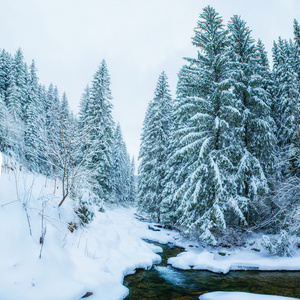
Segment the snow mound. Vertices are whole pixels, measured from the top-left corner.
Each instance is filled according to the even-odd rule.
[[[181,253],[176,257],[169,258],[167,262],[176,268],[186,270],[190,269],[201,270],[206,270],[218,273],[227,273],[231,270],[258,270],[265,271],[286,270],[293,271],[300,270],[300,262],[299,255],[292,257],[281,257],[273,256],[263,253],[255,253],[250,250],[238,250],[228,254],[230,255],[222,256],[217,253],[219,252],[209,252],[205,250],[194,251],[190,251]]]
[[[247,300],[288,300],[295,299],[297,298],[284,297],[280,296],[266,295],[257,294],[240,292],[212,292],[200,296],[199,299],[202,300],[242,300],[240,299]]]

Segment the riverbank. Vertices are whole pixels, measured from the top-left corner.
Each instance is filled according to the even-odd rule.
[[[200,244],[183,239],[179,232],[162,228],[153,223],[143,222],[135,214],[135,208],[107,207],[105,212],[95,212],[95,217],[92,223],[85,227],[71,228],[76,223],[72,201],[68,198],[59,209],[58,204],[61,197],[61,188],[59,183],[24,171],[4,170],[0,177],[0,299],[11,300],[78,300],[85,295],[90,299],[117,300],[125,298],[130,291],[122,284],[125,275],[134,273],[137,268],[148,269],[162,260],[159,254],[162,248],[144,240],[156,241],[165,244],[169,243],[184,247],[186,251],[171,259],[178,261],[183,260],[186,266],[195,268],[195,262],[209,255],[219,257],[215,264],[221,264],[221,259],[233,258],[235,253],[233,249],[226,251],[225,256],[221,256],[217,249],[212,253],[202,248]],[[275,266],[278,258],[270,256]],[[160,274],[166,269],[159,269]]]
[[[230,271],[243,270],[270,271],[300,271],[300,250],[295,248],[292,257],[281,257],[269,254],[261,245],[261,238],[257,237],[256,242],[256,248],[251,246],[237,247],[230,249],[220,247],[216,249],[210,249],[188,248],[186,252],[180,254],[176,257],[172,257],[167,262],[174,267],[180,269],[187,270],[191,269],[196,270],[206,270],[218,273],[222,273],[226,274]]]
[[[68,198],[59,209],[58,204],[61,198],[61,187],[59,183],[15,168],[14,170],[4,170],[0,177],[0,299],[11,300],[77,300],[86,295],[90,295],[88,299],[116,300],[125,298],[128,294],[128,290],[123,284],[123,279],[125,275],[132,273],[138,268],[150,268],[154,263],[158,263],[161,259],[157,252],[162,252],[161,248],[145,242],[143,239],[157,240],[163,243],[173,242],[178,234],[165,231],[156,232],[148,229],[148,223],[137,220],[134,215],[135,210],[130,208],[114,207],[107,207],[105,212],[95,212],[95,217],[92,223],[85,227],[72,228],[76,222],[72,201]]]
[[[240,299],[247,300],[288,300],[297,299],[299,298],[281,297],[280,296],[262,295],[249,293],[235,292],[211,292],[213,293],[208,293],[199,297],[200,300],[221,300],[219,299],[226,300],[242,300]]]

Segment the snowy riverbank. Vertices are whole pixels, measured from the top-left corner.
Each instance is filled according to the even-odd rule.
[[[244,300],[288,300],[295,299],[297,298],[284,297],[269,295],[261,295],[249,293],[235,292],[211,292],[213,293],[208,293],[203,295],[198,298],[201,300],[239,300],[243,299]]]
[[[59,210],[57,206],[60,199],[60,186],[41,176],[36,176],[29,173],[15,171],[4,171],[0,176],[0,299],[7,300],[78,300],[89,291],[93,293],[88,299],[116,300],[122,299],[128,295],[128,290],[122,283],[125,275],[133,273],[136,268],[150,268],[154,263],[158,263],[161,259],[157,253],[161,252],[161,248],[145,242],[143,238],[164,243],[173,243],[186,247],[187,251],[174,258],[168,260],[175,267],[188,268],[192,266],[224,273],[236,265],[245,265],[246,257],[248,266],[262,269],[268,264],[273,269],[300,269],[299,258],[276,258],[260,253],[245,252],[243,261],[241,257],[241,252],[227,253],[224,257],[195,247],[189,247],[190,242],[182,240],[178,232],[164,229],[157,231],[149,230],[149,224],[135,219],[135,209],[115,208],[107,208],[105,213],[96,212],[94,220],[88,227],[76,229],[72,233],[69,229],[69,224],[74,221],[75,216],[73,212],[71,201],[66,201]],[[218,299],[212,298],[211,293],[199,299],[203,300]],[[40,239],[44,231],[44,244],[42,248]]]
[[[0,252],[0,299],[7,300],[69,300],[79,299],[87,292],[94,293],[89,299],[97,299],[110,300],[123,299],[128,293],[128,289],[122,285],[124,276],[134,272],[136,268],[148,268],[162,259],[155,253],[161,251],[160,247],[155,246],[145,242],[142,238],[151,239],[163,242],[174,242],[172,234],[165,231],[155,232],[148,229],[148,224],[134,219],[134,209],[127,209],[123,208],[109,209],[104,213],[97,212],[94,220],[88,227],[79,229],[71,232],[68,228],[74,217],[71,202],[65,202],[61,209],[56,208],[60,198],[59,185],[54,195],[54,182],[41,177],[15,171],[7,173],[3,172],[0,179],[0,239],[1,243]],[[41,230],[46,231],[40,260],[41,243],[40,245]],[[42,214],[44,224],[42,230]]]
[[[192,269],[197,270],[206,270],[219,273],[227,273],[231,270],[244,270],[277,271],[283,270],[292,271],[300,271],[300,250],[294,251],[294,257],[280,257],[268,254],[267,252],[260,247],[260,253],[255,247],[256,251],[249,248],[239,248],[231,250],[222,250],[209,251],[202,249],[190,249],[186,252],[180,253],[177,257],[173,257],[168,260],[169,264],[176,268],[186,270]]]

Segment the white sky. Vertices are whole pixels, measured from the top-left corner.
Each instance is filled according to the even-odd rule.
[[[175,97],[177,74],[184,62],[183,57],[196,57],[197,49],[190,44],[193,32],[203,8],[209,4],[215,8],[223,18],[225,25],[234,14],[241,15],[250,28],[255,39],[260,38],[264,43],[268,52],[271,52],[273,41],[280,36],[284,38],[293,38],[293,19],[300,21],[300,0],[141,0],[0,0],[0,48],[14,54],[18,48],[22,48],[25,60],[29,65],[33,58],[38,69],[38,74],[41,83],[47,86],[52,82],[57,85],[61,95],[66,92],[72,109],[77,112],[80,98],[85,86],[90,83],[102,59],[106,60],[111,78],[114,109],[113,113],[115,121],[120,123],[129,153],[137,158],[142,125],[147,105],[152,98],[159,74],[163,71],[167,72],[172,93]]]

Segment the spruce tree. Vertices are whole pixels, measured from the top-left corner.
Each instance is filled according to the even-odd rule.
[[[280,38],[276,44],[274,41],[273,52],[273,70],[276,86],[276,96],[275,101],[276,121],[278,125],[277,137],[279,142],[280,176],[276,186],[276,192],[274,197],[274,201],[277,206],[277,213],[272,221],[274,225],[272,229],[277,232],[284,228],[290,234],[295,234],[299,235],[299,197],[300,175],[299,169],[300,145],[300,121],[299,117],[300,111],[300,83],[299,26],[295,19],[294,26],[295,42],[284,40]]]
[[[135,172],[135,163],[134,156],[131,160],[130,168],[130,172],[129,177],[130,175],[129,182],[129,193],[128,200],[131,205],[135,204],[137,195],[136,179]]]
[[[164,213],[176,221],[175,225],[184,226],[188,232],[197,234],[200,238],[216,244],[216,237],[224,232],[227,227],[225,216],[226,209],[235,190],[232,181],[232,175],[234,167],[231,155],[235,148],[234,139],[234,133],[231,128],[238,115],[230,89],[230,69],[228,49],[228,31],[224,29],[222,19],[212,7],[208,6],[204,9],[196,28],[193,43],[199,50],[197,59],[188,59],[191,67],[185,67],[181,70],[178,86],[178,98],[176,102],[175,117],[176,122],[172,136],[173,142],[169,168],[174,180],[166,184],[165,194],[174,193],[165,200],[173,211]]]
[[[8,104],[8,100],[7,99],[9,91],[9,88],[12,83],[13,78],[12,73],[12,66],[13,58],[10,53],[9,53],[4,50],[2,50],[0,56],[0,92],[3,97],[3,100],[6,105]]]
[[[79,111],[79,125],[82,130],[86,121],[87,115],[87,111],[89,104],[91,100],[91,93],[89,85],[87,85],[82,95],[80,100]]]
[[[90,100],[86,105],[85,130],[87,133],[87,137],[85,145],[85,155],[87,158],[84,164],[90,173],[90,179],[95,195],[97,195],[99,204],[110,199],[112,190],[111,178],[110,176],[112,160],[111,154],[111,150],[113,139],[113,132],[114,124],[111,113],[112,109],[111,99],[112,100],[110,88],[110,78],[107,67],[106,62],[103,60],[94,76],[90,93]]]
[[[299,51],[300,51],[300,27],[297,20],[295,18],[294,20],[294,37],[296,45]]]
[[[113,202],[125,205],[131,203],[133,199],[132,198],[132,190],[131,192],[132,184],[131,163],[122,134],[120,125],[118,124],[115,130],[114,135],[112,147],[112,166],[111,171],[112,193]]]
[[[40,146],[38,145],[42,142],[39,138],[40,132],[46,129],[42,126],[41,119],[44,114],[43,106],[44,104],[39,97],[39,91],[38,78],[36,72],[35,62],[33,60],[30,69],[29,78],[27,90],[27,97],[25,115],[25,144],[26,158],[28,162],[30,168],[39,171],[39,163],[40,165],[38,150]]]
[[[290,54],[289,44],[280,38],[278,43],[274,43],[273,52],[274,65],[273,66],[277,89],[277,101],[276,105],[278,120],[277,119],[278,129],[278,136],[279,146],[281,150],[281,156],[282,174],[284,177],[291,176],[299,176],[299,157],[300,153],[299,136],[299,108],[299,94],[300,92],[298,75],[292,65],[292,62]]]
[[[155,220],[160,221],[160,205],[162,201],[163,181],[167,173],[166,165],[168,153],[171,124],[172,100],[166,75],[163,71],[159,77],[155,91],[154,99],[149,103],[144,122],[139,157],[140,163],[138,171],[138,204],[140,209],[149,213]]]
[[[239,117],[238,122],[235,127],[236,131],[235,137],[236,141],[236,162],[237,170],[235,178],[235,182],[237,190],[237,196],[234,201],[238,204],[243,214],[242,217],[243,224],[253,225],[258,219],[261,213],[262,197],[267,195],[269,191],[268,178],[268,174],[272,173],[275,163],[275,153],[276,139],[274,135],[274,129],[275,123],[271,116],[271,98],[268,89],[265,85],[263,77],[268,76],[265,60],[262,56],[261,49],[256,47],[254,40],[251,36],[251,32],[244,21],[238,16],[233,16],[228,25],[230,32],[230,44],[232,60],[232,70],[233,92],[239,113]]]
[[[59,114],[63,121],[68,121],[70,118],[70,110],[68,100],[65,92],[64,91],[60,105],[60,112]]]

